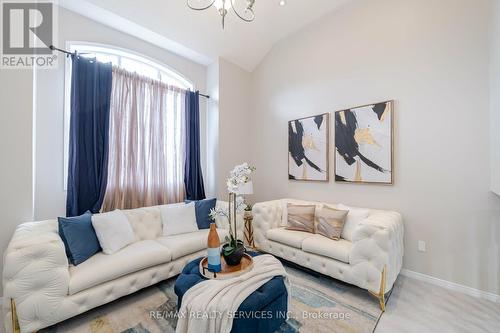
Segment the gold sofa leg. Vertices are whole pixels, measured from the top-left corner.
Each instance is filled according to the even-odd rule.
[[[370,291],[368,292],[372,295],[376,297],[379,301],[380,308],[384,313],[385,311],[385,296],[386,276],[386,266],[384,266],[382,273],[380,287],[379,292],[377,293]]]
[[[12,325],[13,333],[20,333],[20,329],[18,320],[16,308],[15,303],[13,299],[11,299],[11,307],[12,321]]]

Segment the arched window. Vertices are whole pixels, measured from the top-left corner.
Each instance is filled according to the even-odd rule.
[[[180,74],[157,61],[131,51],[115,47],[97,44],[92,44],[80,42],[70,42],[68,47],[71,52],[78,52],[81,56],[95,58],[99,61],[104,62],[110,62],[114,65],[122,68],[130,72],[136,72],[141,75],[147,76],[165,83],[185,89],[193,89],[193,84]]]
[[[83,57],[96,58],[99,62],[111,63],[130,72],[135,72],[141,75],[160,81],[169,85],[178,87],[187,90],[195,90],[192,82],[179,73],[163,64],[155,60],[132,51],[112,46],[85,42],[67,42],[66,49],[72,52],[76,52]],[[69,137],[70,123],[70,106],[71,84],[71,60],[69,57],[66,62],[65,73],[65,95],[64,118],[64,190],[67,190],[68,166]]]

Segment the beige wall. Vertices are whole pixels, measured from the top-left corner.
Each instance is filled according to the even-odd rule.
[[[258,170],[255,176],[256,201],[287,197],[318,200],[401,211],[405,218],[405,268],[483,290],[499,294],[500,236],[500,198],[490,192],[489,137],[489,46],[488,32],[489,0],[361,0],[352,2],[275,46],[253,75],[252,132],[252,160]],[[355,185],[328,183],[291,182],[287,180],[287,121],[302,117],[395,98],[395,186]],[[427,241],[427,253],[417,252],[417,240]]]
[[[85,40],[125,47],[150,56],[170,65],[193,80],[201,91],[206,90],[212,97],[207,109],[205,137],[207,141],[207,194],[226,199],[225,181],[228,172],[235,164],[247,161],[256,166],[254,201],[292,197],[398,210],[404,214],[406,226],[405,268],[499,294],[500,198],[490,193],[488,130],[490,108],[493,124],[498,123],[498,75],[491,75],[491,95],[488,64],[490,55],[494,74],[498,67],[496,51],[489,52],[488,19],[490,2],[486,0],[356,0],[277,45],[252,75],[222,59],[206,69],[139,40],[64,10],[60,14],[61,29],[59,39],[62,46],[66,40]],[[32,123],[32,72],[0,71],[1,151],[6,160],[1,165],[0,199],[3,223],[0,246],[3,251],[16,225],[24,221],[64,214],[65,195],[62,176],[63,104],[64,72],[62,63],[59,71],[41,71],[37,73],[35,213],[32,202]],[[287,120],[387,99],[396,99],[396,151],[395,185],[391,187],[336,184],[295,183],[287,181]],[[417,240],[427,241],[427,253],[418,253]],[[499,139],[492,130],[492,142]],[[491,31],[500,34],[497,24]]]
[[[218,180],[219,160],[219,118],[220,114],[219,107],[219,84],[220,79],[219,62],[217,61],[207,67],[207,91],[210,96],[210,98],[207,103],[207,113],[206,117],[207,129],[206,133],[207,151],[207,172],[204,178],[205,191],[208,198],[217,196],[219,184]]]
[[[219,59],[219,146],[218,148],[220,156],[217,170],[217,198],[227,200],[228,193],[226,183],[229,173],[235,165],[245,162],[250,162],[250,134],[253,137],[254,132],[250,130],[250,120],[251,116],[250,112],[251,90],[251,77],[249,73],[236,65],[223,59]]]
[[[36,147],[35,208],[35,220],[52,218],[65,215],[66,199],[66,193],[64,189],[63,164],[63,146],[64,140],[63,131],[64,109],[64,56],[60,56],[58,70],[38,70],[36,84],[37,89],[36,118]],[[183,58],[131,36],[115,30],[65,9],[59,7],[59,39],[60,47],[65,47],[66,41],[82,41],[105,44],[122,48],[147,56],[164,64],[184,75],[204,94],[206,89],[206,67]],[[206,102],[205,98],[200,98],[201,137],[206,138]],[[202,163],[206,174],[206,145],[202,141]]]
[[[499,128],[500,120],[500,1],[496,0],[492,0],[492,19],[490,40],[491,44],[490,62],[491,70],[490,77],[491,81],[490,90],[490,109],[491,113],[490,128],[491,144],[490,148],[491,154],[491,190],[500,196],[500,132]]]
[[[32,175],[32,115],[33,93],[33,70],[26,70],[0,69],[0,151],[2,156],[0,166],[0,219],[1,223],[0,240],[0,253],[3,254],[17,225],[21,222],[33,220]],[[0,272],[3,272],[3,261],[0,261]],[[0,286],[0,295],[2,295],[2,286]]]

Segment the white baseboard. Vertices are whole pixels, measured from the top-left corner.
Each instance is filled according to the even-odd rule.
[[[484,291],[452,282],[417,272],[406,269],[401,269],[401,275],[418,280],[422,281],[445,288],[451,290],[457,291],[470,296],[477,297],[483,299],[489,300],[493,302],[500,303],[500,295]]]

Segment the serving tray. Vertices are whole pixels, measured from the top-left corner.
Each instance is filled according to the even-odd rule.
[[[204,257],[200,262],[199,266],[199,270],[201,275],[208,279],[223,280],[233,278],[241,275],[249,271],[253,268],[253,260],[251,256],[245,253],[242,258],[240,264],[236,266],[229,266],[225,261],[223,256],[221,256],[221,272],[215,273],[208,270],[208,258]]]

